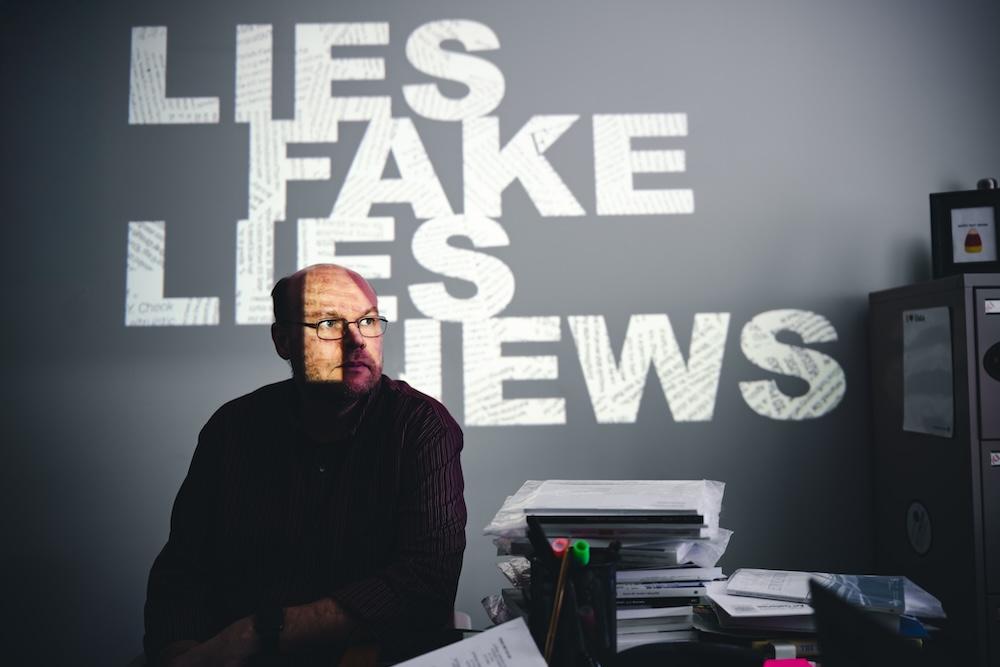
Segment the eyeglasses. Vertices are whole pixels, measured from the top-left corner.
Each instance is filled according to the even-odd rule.
[[[315,329],[319,338],[323,340],[339,340],[343,338],[349,324],[354,324],[363,337],[372,338],[383,336],[389,323],[385,317],[365,316],[353,321],[349,321],[342,318],[321,320],[315,323],[303,322],[286,322],[290,324],[298,324]]]

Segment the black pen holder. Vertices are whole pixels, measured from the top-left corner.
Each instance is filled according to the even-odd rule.
[[[588,667],[613,663],[617,648],[616,611],[616,564],[619,556],[616,551],[605,549],[590,549],[590,563],[583,566],[572,560],[567,571],[565,590],[556,629],[552,654],[548,664],[552,667]],[[540,651],[544,651],[554,604],[561,561],[553,558],[536,557],[532,558],[529,610],[529,627]],[[574,558],[568,551],[565,558]]]

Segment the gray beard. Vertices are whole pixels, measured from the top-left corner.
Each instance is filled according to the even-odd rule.
[[[353,401],[364,397],[371,393],[378,382],[377,376],[368,386],[360,388],[353,388],[342,382],[336,382],[332,381],[324,382],[307,381],[293,369],[293,377],[302,390],[311,399],[336,402]]]

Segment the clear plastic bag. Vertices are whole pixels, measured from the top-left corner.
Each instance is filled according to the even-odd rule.
[[[531,569],[530,561],[524,557],[512,557],[512,558],[498,562],[497,567],[500,571],[514,587],[523,588],[528,587],[530,583]]]
[[[489,618],[494,625],[499,625],[514,619],[520,615],[510,610],[500,594],[484,597],[481,602]]]

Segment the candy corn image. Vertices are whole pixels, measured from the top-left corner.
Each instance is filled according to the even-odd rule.
[[[966,235],[964,243],[964,248],[966,253],[979,253],[983,250],[981,237],[975,228],[971,228]]]

